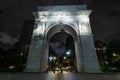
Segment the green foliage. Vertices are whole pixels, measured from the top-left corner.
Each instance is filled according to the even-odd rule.
[[[111,61],[112,59],[112,63],[119,62],[120,60],[120,55],[112,57]]]
[[[115,71],[114,69],[116,68],[117,70],[116,71],[119,71],[120,65],[119,66],[120,62],[120,39],[114,39],[112,40],[107,44],[107,48],[106,53],[107,59],[106,59],[109,63],[109,67],[112,67],[110,68],[109,69],[109,70],[112,69],[110,70]]]
[[[100,70],[104,72],[104,70],[105,72],[107,68],[104,66],[100,66]]]

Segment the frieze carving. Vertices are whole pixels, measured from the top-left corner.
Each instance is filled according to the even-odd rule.
[[[42,40],[44,37],[43,35],[39,35],[38,37],[37,35],[33,37],[33,40],[36,41]]]
[[[41,39],[44,34],[44,32],[45,28],[44,23],[39,20],[36,20],[34,25],[33,36],[39,36]]]
[[[79,28],[81,35],[89,35],[90,33],[89,26],[88,28],[88,23],[81,23],[79,27]]]

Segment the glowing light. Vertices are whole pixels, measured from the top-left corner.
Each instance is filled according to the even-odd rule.
[[[66,54],[69,55],[70,55],[70,51],[67,51]]]
[[[64,74],[68,74],[68,72],[67,71],[63,71]]]
[[[53,58],[54,57],[49,57],[50,62]]]
[[[54,60],[56,60],[56,57],[53,57]]]
[[[39,14],[39,18],[42,19],[47,18],[45,17],[49,16],[49,13],[41,13],[43,14]]]
[[[10,69],[14,69],[16,67],[13,65],[8,67]]]
[[[64,56],[64,59],[66,59],[66,56]]]
[[[117,56],[117,54],[115,53],[113,53],[113,56]]]
[[[45,18],[45,16],[41,15],[38,17],[41,19]]]
[[[59,18],[63,18],[67,16],[64,14],[59,14],[58,16]]]
[[[74,20],[73,16],[69,15],[67,15],[63,13],[64,14],[59,14],[54,17],[57,19],[52,18],[52,20],[57,21],[65,21],[63,22],[67,21],[66,22],[70,21],[68,22],[74,21]]]
[[[23,53],[20,53],[21,56],[23,56]]]

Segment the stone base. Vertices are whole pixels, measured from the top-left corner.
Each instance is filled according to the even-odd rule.
[[[98,69],[94,68],[95,69],[87,69],[83,72],[86,73],[101,73],[103,72]]]
[[[25,68],[23,72],[40,72],[40,69],[29,68]]]

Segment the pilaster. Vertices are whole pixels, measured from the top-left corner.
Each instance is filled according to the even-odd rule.
[[[91,36],[81,36],[81,45],[83,57],[84,67],[84,72],[92,73],[96,73],[101,72],[99,70],[99,66],[97,56],[95,50],[93,38],[92,34]]]
[[[39,39],[39,36],[37,40],[34,36],[34,38],[32,40],[30,48],[28,57],[27,61],[27,65],[24,71],[25,72],[36,72],[40,71],[41,63],[42,52],[42,48],[43,44],[42,45],[43,41],[44,40]]]

